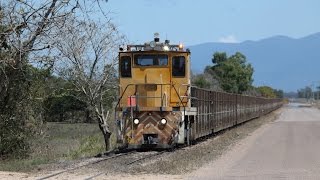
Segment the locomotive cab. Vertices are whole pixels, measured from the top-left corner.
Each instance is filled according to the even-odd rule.
[[[177,144],[181,144],[185,143],[185,125],[184,118],[190,110],[190,52],[184,49],[182,44],[176,45],[171,45],[168,40],[161,42],[157,35],[154,40],[143,45],[128,45],[126,50],[119,51],[119,98],[115,110],[115,114],[117,122],[117,141],[125,146],[129,149],[136,149],[145,147],[164,148],[169,148]]]

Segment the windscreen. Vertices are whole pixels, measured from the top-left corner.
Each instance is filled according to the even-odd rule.
[[[168,56],[166,55],[161,55],[143,54],[137,54],[139,55],[135,55],[134,58],[135,65],[140,66],[167,66],[168,64]]]

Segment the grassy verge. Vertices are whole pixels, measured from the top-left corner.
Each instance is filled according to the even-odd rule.
[[[104,143],[102,135],[99,129],[97,124],[77,124],[55,123],[47,123],[41,136],[37,138],[32,140],[32,152],[28,158],[22,159],[0,160],[0,171],[28,171],[37,169],[40,165],[45,164],[57,162],[61,162],[74,159],[93,156],[104,151]]]

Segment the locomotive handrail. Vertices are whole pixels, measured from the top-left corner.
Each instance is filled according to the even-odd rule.
[[[172,86],[174,89],[179,99],[181,104],[182,104],[184,108],[185,110],[185,105],[183,103],[179,93],[178,92],[175,87],[173,83]]]
[[[119,107],[120,106],[120,102],[122,99],[129,86],[135,86],[135,90],[134,94],[135,94],[137,98],[137,99],[142,98],[161,98],[161,107],[163,107],[163,99],[165,95],[166,94],[163,94],[162,86],[172,86],[175,91],[179,99],[180,103],[184,108],[185,106],[183,102],[183,99],[181,99],[180,95],[176,89],[174,85],[175,84],[169,83],[163,83],[159,84],[151,83],[140,83],[136,84],[129,84],[127,85],[119,98],[115,107]],[[151,96],[153,97],[148,96],[144,96],[136,95],[137,94],[137,86],[139,86],[140,85],[160,85],[161,87],[161,96]],[[136,105],[137,107],[137,104]]]
[[[182,97],[181,102],[182,104],[183,102],[182,101],[186,96],[188,99],[189,95],[185,96],[180,96],[180,89],[182,86],[186,86],[187,88],[185,94],[187,94],[189,89],[190,86],[191,88],[191,85],[189,84],[180,84],[177,94],[178,93],[177,95],[180,97]]]

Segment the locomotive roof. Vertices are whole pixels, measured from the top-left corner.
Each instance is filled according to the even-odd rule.
[[[157,51],[162,52],[188,52],[189,54],[190,50],[188,49],[184,49],[183,43],[171,45],[169,40],[165,40],[164,42],[160,42],[160,39],[156,33],[153,41],[147,42],[141,45],[127,45],[126,49],[125,49],[122,47],[119,48],[120,52],[144,52],[148,51],[153,52]]]

